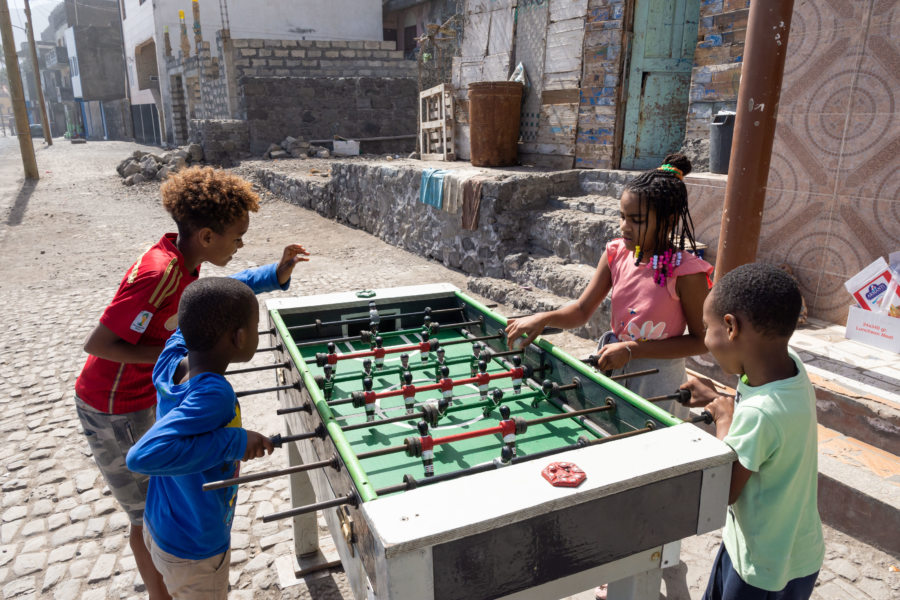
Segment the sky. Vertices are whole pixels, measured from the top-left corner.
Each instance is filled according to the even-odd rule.
[[[60,0],[30,0],[31,13],[34,19],[33,28],[36,41],[39,41],[41,33],[47,26],[50,13],[55,6],[61,3]],[[17,51],[21,47],[21,43],[27,42],[27,34],[23,28],[26,21],[24,9],[24,0],[6,0],[11,14],[11,18]]]

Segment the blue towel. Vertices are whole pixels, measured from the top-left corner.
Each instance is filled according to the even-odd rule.
[[[449,171],[429,168],[423,170],[419,194],[419,201],[434,207],[438,209],[442,209],[443,197],[443,178]]]

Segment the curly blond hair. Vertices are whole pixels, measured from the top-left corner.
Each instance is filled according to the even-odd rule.
[[[259,196],[253,191],[250,183],[243,179],[224,170],[198,166],[186,169],[169,177],[161,187],[162,203],[177,225],[180,233],[188,233],[207,227],[220,234],[228,227],[247,212],[257,212],[259,208]]]

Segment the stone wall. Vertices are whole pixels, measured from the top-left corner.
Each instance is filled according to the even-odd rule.
[[[462,230],[460,215],[439,210],[417,201],[423,168],[370,163],[337,161],[332,164],[332,176],[328,181],[283,173],[268,169],[259,169],[256,174],[264,187],[291,202],[353,227],[360,228],[392,244],[473,276],[504,277],[508,274],[503,261],[507,256],[529,250],[528,234],[535,211],[544,208],[551,197],[561,193],[574,193],[580,183],[576,171],[520,175],[486,181],[482,187],[479,226],[476,231]]]
[[[417,94],[416,79],[410,78],[349,77],[345,78],[245,77],[240,80],[242,91],[241,98],[249,128],[251,153],[259,155],[263,153],[271,143],[278,143],[288,136],[306,140],[325,140],[337,135],[349,138],[367,138],[415,134],[417,129]],[[392,147],[407,151],[412,149],[414,138],[379,146],[367,144],[366,151],[376,153]]]
[[[224,166],[233,166],[238,159],[246,156],[250,147],[249,138],[249,129],[247,121],[226,119],[190,120],[190,141],[201,144],[203,148],[204,160],[208,163]]]

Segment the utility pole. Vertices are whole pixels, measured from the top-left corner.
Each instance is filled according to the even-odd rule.
[[[33,146],[31,138],[25,104],[24,93],[12,29],[12,24],[7,0],[0,0],[0,34],[2,41],[12,101],[16,122],[17,131],[26,179],[39,180],[39,175]]]
[[[31,12],[29,0],[24,0],[25,11],[27,22],[27,35],[30,47],[32,64],[33,68],[37,93],[40,110],[43,131],[45,140],[48,145],[52,145],[52,138],[50,130],[48,117],[42,89],[42,83],[35,41],[33,32]]]
[[[782,85],[794,0],[774,1],[757,0],[750,4],[737,106],[737,111],[716,260],[715,280],[719,279],[731,270],[756,259],[776,124],[777,111]]]

